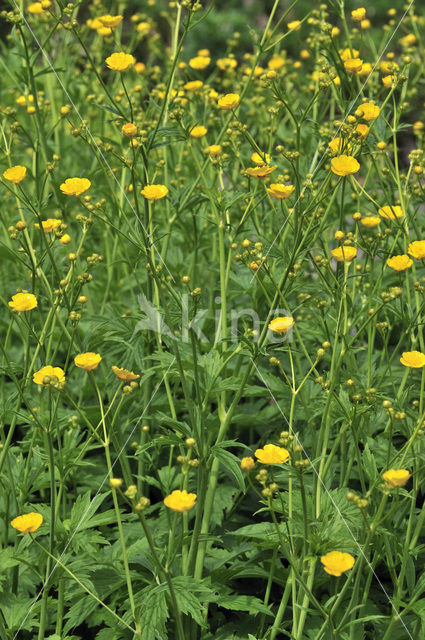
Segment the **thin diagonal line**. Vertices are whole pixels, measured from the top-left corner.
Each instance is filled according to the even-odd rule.
[[[326,486],[319,473],[313,464],[303,445],[296,434],[294,434],[297,443],[302,449],[304,455],[317,477],[324,490],[328,496],[333,506],[349,532],[354,542],[357,546],[361,555],[366,562],[378,584],[382,590],[396,615],[402,624],[411,640],[415,640],[414,639],[401,617],[394,604],[367,557],[364,552],[360,544],[357,540],[348,523],[342,514],[341,511]],[[269,392],[274,402],[288,425],[290,427],[289,422],[286,416],[261,373],[253,359],[252,362],[259,376]]]
[[[26,26],[44,58],[51,69],[81,122],[83,127],[93,144],[96,148],[99,155],[109,171],[109,173],[113,178],[143,230],[146,238],[150,236],[137,212],[133,206],[126,193],[112,169],[107,159],[98,145],[88,126],[84,121],[80,112],[58,74],[51,61],[21,10],[14,0],[11,0]],[[171,272],[168,268],[160,253],[153,243],[154,249],[163,265],[174,282],[176,282]]]
[[[43,586],[39,591],[21,623],[20,626],[13,637],[13,640],[17,640],[16,639],[24,624],[37,602],[43,593],[47,584],[49,583],[51,577],[65,554],[78,530],[89,510],[93,502],[100,492],[103,486],[109,477],[109,471],[108,471],[101,483],[95,495],[82,515],[71,536],[67,542],[65,547],[61,554],[53,566]],[[111,466],[111,470],[113,469],[127,445],[138,425],[145,415],[157,392],[161,386],[164,380],[175,361],[175,357],[174,357],[167,370],[163,375],[161,380],[158,384],[145,408],[145,410],[136,422],[132,430]],[[52,513],[50,517],[54,517]]]
[[[410,9],[414,1],[415,0],[411,0],[408,6],[394,30],[392,34],[378,58],[372,69],[359,90],[355,98],[351,102],[343,119],[340,125],[331,141],[332,143],[337,138],[351,110],[358,99],[379,63],[400,26]],[[265,254],[264,259],[265,260],[274,246],[287,223],[290,215],[288,215],[276,235],[272,243]],[[327,151],[325,151],[319,160],[311,176],[312,181],[320,167],[322,160],[327,156]],[[292,208],[294,211],[296,206],[301,199],[307,187],[307,183],[302,189]],[[252,277],[250,283],[257,277],[258,270]],[[317,144],[316,151],[318,146]]]

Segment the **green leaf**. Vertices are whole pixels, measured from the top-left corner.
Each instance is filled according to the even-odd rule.
[[[211,450],[212,455],[220,461],[223,465],[235,478],[241,491],[245,493],[246,490],[244,477],[240,468],[240,461],[238,457],[229,451],[220,447],[219,445],[214,445]]]
[[[217,605],[223,608],[234,611],[246,611],[251,615],[255,615],[259,613],[270,616],[274,615],[267,605],[266,607],[260,599],[252,596],[245,596],[225,595],[218,598],[216,602]]]
[[[159,637],[164,640],[167,638],[166,623],[169,615],[167,606],[165,590],[156,591],[157,585],[147,588],[151,590],[155,588],[155,592],[148,594],[146,599],[142,602],[142,611],[140,619],[140,623],[143,635],[143,640],[158,640]]]

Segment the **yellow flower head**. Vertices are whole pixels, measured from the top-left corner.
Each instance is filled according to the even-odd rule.
[[[203,85],[203,81],[189,81],[184,85],[184,89],[191,92],[195,92],[199,90]]]
[[[29,13],[33,14],[34,15],[38,15],[44,13],[43,7],[41,2],[36,2],[29,5],[28,8]]]
[[[116,366],[112,366],[112,370],[116,377],[121,380],[127,382],[136,380],[140,378],[140,375],[134,373],[124,368],[120,368]]]
[[[207,56],[197,56],[189,60],[189,66],[194,69],[197,70],[202,70],[206,68],[210,64],[211,60],[211,58]]]
[[[299,20],[295,20],[288,23],[288,28],[292,31],[299,31],[301,28],[301,21]]]
[[[241,460],[240,465],[241,469],[245,471],[249,471],[253,469],[255,465],[255,462],[253,458],[249,456],[250,457],[243,457]]]
[[[138,130],[136,125],[133,123],[127,123],[123,125],[121,130],[123,135],[127,137],[131,138],[137,135]]]
[[[339,551],[332,551],[321,557],[321,562],[324,566],[324,570],[330,575],[337,577],[339,577],[345,572],[349,570],[354,566],[355,560],[353,556],[348,553],[344,553]]]
[[[28,293],[18,293],[12,296],[12,300],[8,302],[9,307],[10,307],[16,311],[29,311],[37,307],[38,303],[35,295]]]
[[[393,85],[396,81],[396,76],[392,75],[388,75],[382,78],[382,82],[386,89],[391,89]]]
[[[386,219],[394,220],[394,219],[403,217],[403,213],[401,207],[397,205],[396,206],[392,205],[385,205],[385,206],[379,209],[378,212],[380,216]]]
[[[148,35],[151,29],[151,26],[149,22],[144,21],[140,23],[136,26],[136,30],[140,35],[144,36]]]
[[[356,116],[361,116],[364,120],[369,121],[375,120],[379,116],[380,112],[380,107],[370,102],[362,103],[358,108],[355,113]]]
[[[342,61],[344,62],[349,59],[356,58],[358,58],[359,54],[359,51],[355,49],[350,50],[350,48],[347,48],[340,51],[340,56]]]
[[[189,493],[185,490],[175,490],[164,499],[164,504],[169,508],[174,511],[180,512],[182,513],[188,511],[194,507],[196,500],[197,496],[193,493]]]
[[[222,148],[221,145],[209,145],[209,146],[205,148],[204,152],[209,154],[210,158],[214,158],[220,156],[222,152]]]
[[[133,55],[122,52],[117,52],[110,55],[105,61],[109,69],[117,71],[125,71],[130,67],[135,64],[136,60]]]
[[[72,195],[79,196],[90,188],[91,184],[90,180],[86,178],[67,178],[65,182],[60,185],[60,189],[64,194],[72,196]]]
[[[413,262],[406,253],[401,255],[395,256],[388,258],[386,262],[389,267],[394,270],[398,272],[407,270],[413,263]]]
[[[252,177],[259,178],[264,178],[269,176],[269,175],[278,167],[276,166],[271,167],[267,165],[263,165],[263,166],[251,168],[247,168],[246,170],[246,174]]]
[[[285,334],[294,326],[294,321],[293,317],[287,316],[289,317],[276,317],[269,323],[268,328],[275,333],[280,335]]]
[[[190,136],[191,136],[195,138],[200,138],[206,135],[207,131],[207,127],[200,125],[196,126],[194,126],[190,131]]]
[[[32,533],[36,532],[41,525],[43,521],[43,516],[38,513],[32,512],[27,514],[21,515],[15,518],[11,522],[11,526],[20,532],[24,534]]]
[[[412,33],[410,33],[400,39],[399,41],[402,45],[403,46],[410,46],[416,43],[417,39],[415,35]]]
[[[135,71],[139,74],[142,74],[146,69],[146,65],[142,62],[137,62],[134,67]]]
[[[60,383],[65,381],[65,374],[63,370],[59,367],[55,367],[48,365],[43,367],[38,371],[33,374],[33,382],[39,385],[45,386],[49,386],[53,383]]]
[[[285,59],[281,56],[276,54],[268,61],[267,65],[270,70],[277,71],[283,67],[285,63]]]
[[[62,221],[58,219],[51,218],[46,220],[41,221],[42,228],[45,234],[46,233],[50,233],[52,232],[61,225]],[[36,228],[40,228],[40,227],[39,223],[34,223],[34,224]]]
[[[408,481],[410,479],[411,475],[409,471],[405,469],[399,469],[395,470],[391,469],[382,474],[383,478],[388,485],[393,488],[400,487],[404,486]]]
[[[219,98],[217,104],[220,109],[226,110],[230,110],[234,109],[239,105],[240,99],[239,94],[233,93],[229,93]]]
[[[89,352],[79,354],[74,358],[74,362],[76,366],[86,371],[90,371],[95,370],[98,366],[102,358],[99,353]]]
[[[343,149],[348,153],[351,153],[353,150],[353,145],[348,143],[344,139],[344,138],[339,137],[335,137],[328,143],[328,147],[335,153],[341,153]]]
[[[168,194],[168,189],[165,185],[161,185],[147,185],[141,190],[141,194],[147,199],[156,201],[164,197]]]
[[[216,63],[220,70],[224,71],[228,69],[234,69],[236,68],[238,64],[236,59],[232,58],[221,58],[216,61]]]
[[[263,449],[257,449],[255,452],[255,456],[259,461],[260,463],[267,464],[281,464],[286,463],[289,459],[289,452],[285,448],[281,447],[271,444],[266,444]]]
[[[365,124],[358,124],[355,129],[355,131],[359,133],[361,137],[361,139],[365,139],[369,133],[370,132],[370,128]]]
[[[400,361],[403,365],[409,368],[422,368],[425,364],[425,354],[419,351],[414,350],[410,352],[403,352]]]
[[[357,249],[354,247],[344,245],[330,251],[332,255],[337,262],[351,262],[357,255]]]
[[[385,75],[387,75],[395,72],[399,70],[399,65],[393,60],[384,60],[380,62],[379,67],[381,72]]]
[[[369,19],[365,19],[360,22],[360,26],[362,30],[366,30],[370,29],[371,25],[371,21]]]
[[[270,184],[270,188],[267,188],[267,192],[272,196],[278,199],[286,199],[290,197],[295,190],[295,187],[292,185],[286,185],[278,183],[273,183],[275,184]]]
[[[100,16],[98,19],[103,26],[112,29],[116,28],[121,22],[124,16],[120,15],[113,16],[109,15],[103,15],[105,16]]]
[[[382,219],[378,216],[366,216],[360,220],[361,223],[364,227],[369,228],[373,228],[377,227],[380,223]]]
[[[68,234],[64,234],[59,240],[60,243],[64,245],[68,245],[71,241],[71,236]]]
[[[357,8],[359,9],[352,10],[351,14],[353,21],[358,22],[360,22],[365,19],[366,13],[366,9],[364,8]]]
[[[251,156],[251,161],[258,166],[263,166],[270,163],[271,159],[271,157],[269,154],[265,153],[260,154],[256,152],[254,152]]]
[[[409,244],[408,251],[409,255],[410,255],[414,258],[419,260],[425,258],[425,240],[423,241],[415,241]]]
[[[331,168],[333,173],[339,176],[345,176],[357,173],[360,169],[360,165],[358,161],[352,156],[346,155],[342,155],[336,157],[331,160]]]
[[[17,165],[8,169],[3,172],[3,177],[10,182],[17,184],[21,182],[26,177],[26,173],[27,169],[23,166]]]
[[[362,70],[363,64],[363,60],[362,60],[358,58],[352,58],[344,61],[344,66],[347,73],[351,73],[356,74],[361,72]]]

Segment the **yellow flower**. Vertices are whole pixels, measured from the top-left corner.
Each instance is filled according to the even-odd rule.
[[[221,145],[209,145],[209,146],[205,148],[204,152],[207,153],[212,158],[218,157],[222,153],[222,149]]]
[[[32,512],[27,514],[21,515],[15,518],[11,522],[11,526],[20,532],[24,534],[32,533],[36,532],[41,525],[43,521],[43,516],[38,513]]]
[[[95,370],[98,366],[102,358],[99,353],[89,352],[79,354],[74,358],[74,362],[76,366],[86,371],[90,371]]]
[[[385,206],[379,209],[378,212],[380,216],[386,219],[389,219],[394,220],[394,219],[403,217],[403,213],[401,207],[397,205],[396,206],[392,205],[385,205]]]
[[[189,81],[184,85],[184,89],[188,91],[195,92],[200,89],[203,85],[203,82],[201,81]]]
[[[141,194],[147,199],[156,201],[164,197],[168,194],[168,188],[164,185],[147,185],[141,190]]]
[[[257,449],[255,452],[255,456],[259,461],[260,463],[267,464],[281,464],[286,463],[289,459],[289,452],[284,448],[271,444],[266,444],[263,449]]]
[[[210,50],[205,48],[204,48],[197,51],[197,55],[203,57],[209,57],[210,55]]]
[[[331,160],[331,168],[334,174],[341,176],[345,176],[353,174],[358,172],[360,168],[360,165],[356,159],[352,156],[345,155],[341,155],[336,157]]]
[[[146,65],[142,62],[137,62],[134,67],[135,71],[139,74],[143,73],[146,69]]]
[[[251,457],[243,457],[241,460],[240,465],[241,469],[245,471],[249,471],[253,469],[255,465],[255,460]]]
[[[206,135],[207,131],[207,127],[200,125],[196,126],[194,126],[190,131],[190,136],[191,136],[195,138],[200,138]]]
[[[363,64],[363,60],[362,60],[358,58],[353,58],[344,61],[344,65],[345,69],[348,73],[352,73],[354,74],[358,73],[362,70]]]
[[[189,66],[194,69],[197,70],[202,70],[206,68],[210,64],[211,60],[211,58],[207,56],[197,56],[189,60]]]
[[[344,149],[347,153],[351,153],[353,150],[353,145],[348,143],[344,140],[345,139],[340,137],[336,137],[328,143],[328,147],[335,153],[340,153]]]
[[[189,493],[185,490],[175,490],[164,499],[164,504],[169,508],[174,511],[180,512],[182,513],[188,511],[194,507],[196,500],[197,496],[193,493]]]
[[[338,27],[334,26],[331,31],[331,37],[337,37],[340,33],[340,29]]]
[[[44,13],[43,9],[42,4],[41,2],[37,2],[33,3],[28,6],[28,10],[31,14],[38,15]]]
[[[421,259],[425,258],[425,240],[423,241],[415,241],[409,244],[408,251],[409,255],[410,255],[416,259]]]
[[[8,302],[9,307],[10,307],[16,311],[29,311],[37,307],[38,303],[35,295],[29,293],[25,293],[21,292],[16,294],[12,296],[12,300]]]
[[[380,111],[380,107],[370,102],[366,102],[359,106],[354,115],[361,116],[365,121],[370,121],[374,120],[379,117]]]
[[[374,228],[380,224],[381,220],[382,219],[378,216],[366,216],[360,220],[361,223],[364,227],[369,228]]]
[[[393,488],[400,487],[404,486],[408,481],[410,479],[411,475],[409,471],[405,469],[399,469],[395,470],[391,469],[381,474],[386,483]]]
[[[362,139],[365,139],[369,133],[370,129],[366,124],[358,124],[355,129],[355,131],[359,133]]]
[[[358,22],[360,22],[365,19],[366,13],[366,9],[364,8],[357,8],[359,9],[352,10],[351,14],[353,21]]]
[[[270,188],[267,188],[267,192],[272,196],[278,199],[286,199],[291,196],[295,189],[294,185],[286,185],[278,183],[273,183],[275,184],[270,184]]]
[[[359,51],[355,49],[349,50],[351,49],[347,48],[345,49],[340,51],[340,56],[342,61],[344,62],[349,59],[356,58],[358,58],[359,54]]]
[[[105,61],[109,69],[119,71],[125,71],[130,67],[135,64],[136,60],[133,55],[122,52],[117,52],[110,55]]]
[[[365,19],[360,22],[361,29],[364,30],[370,29],[371,25],[371,21],[369,19]]]
[[[50,233],[52,232],[61,225],[62,221],[59,219],[50,218],[41,222],[42,228],[45,234],[46,233]],[[40,228],[40,227],[39,223],[35,223],[35,228]]]
[[[399,41],[402,45],[403,46],[410,46],[416,43],[417,40],[415,35],[411,33],[410,33],[400,39]]]
[[[27,169],[23,166],[17,165],[8,169],[3,172],[3,177],[10,182],[17,184],[21,182],[25,178]]]
[[[340,577],[343,573],[349,570],[354,566],[355,560],[353,556],[348,553],[344,553],[339,551],[332,551],[321,557],[321,561],[324,567],[324,569],[328,574],[336,577]]]
[[[60,383],[65,381],[65,374],[63,370],[59,367],[55,367],[48,365],[43,367],[38,371],[33,374],[33,382],[39,385],[45,386],[49,386],[52,382],[55,383],[57,382]]]
[[[251,156],[251,161],[258,166],[263,166],[270,163],[271,159],[271,157],[269,154],[265,153],[260,154],[256,152],[254,152]]]
[[[71,236],[68,234],[64,234],[59,240],[60,243],[64,245],[68,245],[71,241]]]
[[[386,262],[389,267],[394,270],[398,272],[407,270],[413,263],[413,262],[409,256],[405,254],[395,256],[388,258]]]
[[[229,93],[219,98],[217,104],[220,109],[226,110],[230,110],[234,109],[239,105],[240,99],[239,94],[233,93]]]
[[[299,31],[301,28],[301,21],[299,20],[295,20],[288,23],[288,28],[292,31]]]
[[[332,250],[331,253],[334,258],[337,262],[351,262],[357,255],[357,249],[354,247],[344,245]]]
[[[131,138],[137,135],[138,130],[136,125],[133,123],[127,123],[123,125],[121,130],[123,135],[127,137]]]
[[[216,65],[218,66],[220,70],[224,71],[228,69],[235,69],[237,66],[237,60],[233,58],[221,58],[216,61]]]
[[[144,36],[148,35],[151,29],[151,26],[149,22],[143,21],[145,22],[141,22],[136,26],[136,30],[140,35]]]
[[[364,62],[360,71],[359,70],[359,75],[362,76],[368,76],[372,73],[373,69],[373,68],[371,64],[372,63]]]
[[[395,61],[391,60],[384,60],[386,61],[381,61],[379,65],[380,69],[381,72],[386,75],[393,73],[399,70],[399,66]]]
[[[109,15],[103,15],[105,16],[100,16],[98,19],[103,26],[112,29],[116,28],[121,22],[124,16],[120,15],[113,16]]]
[[[294,319],[288,316],[288,317],[276,317],[269,323],[268,328],[272,331],[278,334],[286,334],[294,325]]]
[[[403,352],[399,362],[405,366],[411,368],[422,368],[425,364],[425,354],[419,351],[415,350],[410,352]]]
[[[270,70],[272,70],[276,71],[280,69],[284,66],[285,62],[285,59],[281,56],[276,54],[268,61],[267,65]]]
[[[396,81],[396,76],[392,75],[388,75],[384,77],[383,76],[382,81],[383,85],[388,89],[391,89],[393,85]]]
[[[272,167],[271,167],[267,165],[262,165],[264,166],[251,168],[246,169],[246,174],[247,174],[252,177],[260,178],[264,178],[270,175],[277,167],[277,165]]]
[[[140,378],[140,375],[134,373],[124,368],[120,368],[116,366],[112,366],[112,370],[116,377],[121,380],[127,382],[136,380]]]
[[[67,195],[71,195],[79,196],[90,188],[91,184],[90,180],[86,178],[68,178],[60,186],[61,191]]]

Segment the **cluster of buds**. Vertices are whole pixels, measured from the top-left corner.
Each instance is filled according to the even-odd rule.
[[[356,495],[354,492],[349,491],[346,495],[346,497],[347,501],[352,503],[357,507],[362,510],[367,508],[369,505],[369,501],[366,499]]]
[[[134,508],[136,512],[142,512],[149,507],[151,503],[149,499],[150,498],[144,497],[146,496],[141,496],[138,500]]]
[[[123,386],[122,391],[123,395],[129,395],[135,390],[139,387],[139,386],[138,382],[134,381],[129,382],[129,384]]]
[[[380,295],[381,298],[384,303],[388,303],[395,299],[400,298],[402,295],[403,291],[401,287],[395,286],[390,288],[388,291],[383,291]]]

